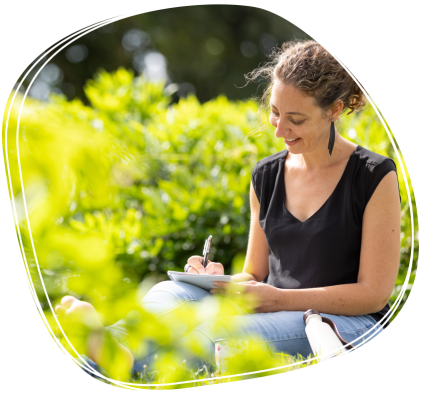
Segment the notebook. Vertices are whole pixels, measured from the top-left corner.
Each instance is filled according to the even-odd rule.
[[[218,288],[213,285],[214,280],[215,281],[233,282],[230,275],[215,275],[195,274],[173,271],[168,271],[167,273],[170,279],[174,281],[183,282],[191,284],[199,287],[206,290],[209,290],[213,288]]]

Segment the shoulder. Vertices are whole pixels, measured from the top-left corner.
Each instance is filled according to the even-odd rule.
[[[257,197],[260,203],[262,192],[273,189],[278,173],[282,169],[282,165],[289,150],[286,149],[264,158],[257,162],[252,172],[251,180]]]
[[[264,158],[257,162],[253,170],[253,174],[260,172],[264,169],[270,167],[268,168],[278,167],[282,164],[287,154],[288,150],[286,149]]]
[[[391,171],[397,173],[396,163],[389,157],[376,153],[360,146],[358,146],[355,151],[355,157],[357,162],[356,167],[356,175],[354,181],[357,182],[359,187],[363,187],[365,197],[365,201],[367,204],[382,179]]]
[[[376,153],[365,148],[361,146],[357,146],[355,151],[355,155],[357,162],[359,166],[363,166],[368,170],[366,171],[372,172],[376,168],[389,168],[396,171],[396,166],[393,160],[386,156]]]

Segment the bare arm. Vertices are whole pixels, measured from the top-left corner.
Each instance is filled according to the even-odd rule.
[[[248,246],[243,272],[232,276],[233,282],[258,281],[262,281],[268,275],[269,271],[268,255],[269,251],[264,232],[259,223],[259,217],[260,205],[251,182],[250,190],[251,219]],[[188,273],[215,274],[224,274],[224,269],[221,263],[209,262],[206,268],[203,268],[203,257],[197,256],[191,256],[187,262],[190,266]]]
[[[259,217],[260,205],[251,182],[250,189],[250,196],[251,218],[249,237],[248,245],[245,263],[243,270],[243,273],[232,276],[235,282],[242,281],[261,281],[269,274],[269,267],[268,258],[269,250],[263,230],[259,222]]]
[[[362,238],[359,273],[357,283],[311,289],[291,290],[279,290],[284,293],[281,304],[282,310],[306,310],[312,308],[324,313],[348,315],[362,315],[376,312],[382,309],[388,301],[392,292],[397,276],[399,265],[400,243],[400,205],[396,173],[391,170],[382,180],[379,184],[366,207],[363,218]]]
[[[256,202],[251,199],[252,211],[252,227],[250,233],[250,242],[244,271],[252,275],[257,281],[250,281],[233,286],[230,291],[255,294],[257,302],[256,311],[261,312],[290,311],[305,311],[309,309],[315,309],[323,313],[347,315],[363,315],[377,312],[385,306],[392,292],[397,276],[399,265],[400,241],[400,206],[396,173],[391,171],[380,182],[366,207],[363,218],[361,251],[359,272],[357,283],[316,288],[300,289],[280,289],[258,282],[265,277],[268,272],[268,248],[261,228],[256,227],[258,211],[256,207]],[[227,288],[227,284],[219,283],[222,288]]]

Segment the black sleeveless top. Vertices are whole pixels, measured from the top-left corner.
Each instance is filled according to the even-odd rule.
[[[391,171],[396,171],[395,163],[391,159],[358,146],[350,157],[343,174],[333,193],[314,215],[303,222],[294,217],[285,207],[284,161],[289,150],[284,150],[258,161],[252,173],[252,182],[260,205],[259,222],[264,231],[269,249],[269,274],[264,281],[277,288],[292,289],[323,287],[335,285],[356,283],[358,276],[361,244],[363,215],[366,206],[377,186],[385,175]],[[379,321],[390,308],[388,304],[380,311],[369,315]]]

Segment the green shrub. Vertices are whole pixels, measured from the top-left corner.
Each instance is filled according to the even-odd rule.
[[[7,138],[7,154],[10,166],[9,186],[15,202],[23,253],[38,297],[51,323],[55,327],[45,292],[55,306],[63,295],[70,294],[92,303],[100,313],[105,325],[111,324],[135,309],[139,300],[152,283],[166,279],[166,270],[182,270],[188,257],[201,254],[205,239],[212,233],[214,241],[210,259],[224,264],[227,273],[239,272],[243,265],[247,246],[250,214],[249,199],[251,171],[258,160],[285,148],[282,142],[274,137],[272,128],[265,124],[261,136],[246,138],[249,133],[261,126],[257,117],[258,104],[252,101],[232,102],[221,96],[202,105],[193,95],[170,107],[163,85],[150,83],[124,69],[120,69],[113,73],[99,72],[95,79],[86,83],[85,92],[93,106],[86,106],[78,100],[66,101],[65,97],[52,94],[47,104],[26,97],[19,125],[19,146],[16,145],[16,129],[22,97],[19,93],[12,109]],[[412,243],[415,247],[414,263],[418,260],[418,236],[413,240],[411,236],[409,203],[401,169],[385,130],[371,107],[358,114],[343,118],[341,130],[345,137],[374,151],[393,158],[397,164],[402,202],[402,242],[400,272],[391,301],[395,300],[407,275]],[[414,282],[416,267],[413,262],[410,285]],[[414,207],[415,230],[419,228]],[[28,213],[30,228],[26,219],[25,207]],[[410,286],[405,295],[405,301],[410,291]]]

